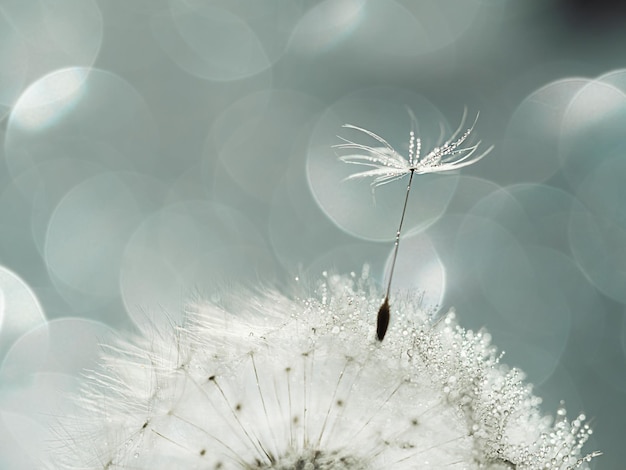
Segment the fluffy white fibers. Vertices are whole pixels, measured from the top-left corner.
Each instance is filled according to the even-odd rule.
[[[137,335],[106,346],[99,368],[89,374],[75,403],[76,413],[60,422],[49,462],[52,468],[81,469],[335,469],[556,469],[587,468],[587,462],[594,454],[583,455],[580,450],[591,432],[582,415],[569,423],[560,409],[556,419],[543,415],[521,372],[502,365],[487,333],[467,331],[457,325],[453,311],[435,321],[421,309],[418,296],[393,299],[391,325],[384,341],[375,340],[375,318],[382,296],[363,278],[327,276],[311,295],[287,296],[275,291],[235,293],[218,303],[200,301],[190,306],[181,325],[154,321]]]

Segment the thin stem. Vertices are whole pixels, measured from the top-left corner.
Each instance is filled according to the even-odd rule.
[[[387,288],[386,294],[386,298],[389,298],[392,280],[397,257],[398,253],[400,238],[401,230],[403,225],[410,192],[412,180],[414,174],[414,170],[411,170],[404,203],[401,218],[397,232],[395,240],[395,246]]]
[[[409,181],[407,187],[406,194],[399,226],[396,234],[394,251],[385,298],[383,303],[379,309],[377,321],[377,337],[379,341],[382,341],[386,333],[389,324],[390,316],[389,299],[392,280],[398,253],[401,232],[406,212],[414,172],[411,168]]]

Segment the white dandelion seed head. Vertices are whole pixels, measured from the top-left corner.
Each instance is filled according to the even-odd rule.
[[[375,340],[374,317],[382,296],[365,278],[355,279],[334,275],[323,280],[312,295],[289,297],[274,291],[242,295],[240,291],[222,303],[198,302],[191,306],[182,325],[156,322],[135,336],[106,347],[100,368],[90,373],[79,396],[75,398],[76,413],[60,422],[51,452],[54,469],[300,469],[304,470],[447,469],[584,469],[592,455],[584,456],[581,449],[591,432],[582,415],[569,423],[560,409],[556,421],[543,415],[520,371],[503,367],[487,333],[466,331],[457,325],[453,311],[436,322],[421,308],[417,296],[396,299],[393,306],[394,319],[384,342]]]
[[[389,183],[398,179],[409,173],[423,174],[445,172],[459,169],[477,162],[489,153],[494,148],[492,146],[479,153],[480,141],[469,143],[469,141],[479,116],[478,113],[471,126],[464,130],[468,110],[464,110],[460,125],[457,129],[448,139],[444,139],[442,134],[437,145],[425,155],[421,155],[421,139],[416,136],[416,123],[414,115],[409,111],[412,119],[412,129],[409,134],[408,157],[404,157],[397,151],[382,137],[368,130],[347,123],[343,127],[359,131],[375,141],[374,146],[359,143],[340,137],[343,143],[333,146],[339,149],[354,151],[358,153],[340,156],[341,160],[347,163],[369,167],[370,169],[352,174],[347,179],[373,178],[373,187]]]

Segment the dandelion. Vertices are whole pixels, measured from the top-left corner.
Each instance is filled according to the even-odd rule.
[[[376,340],[370,316],[381,297],[365,272],[360,276],[326,275],[311,292],[288,296],[272,290],[226,295],[219,303],[198,301],[190,305],[180,326],[156,319],[134,336],[106,346],[100,367],[90,373],[76,402],[76,413],[62,421],[52,447],[51,468],[80,469],[298,469],[303,470],[448,469],[584,469],[595,454],[581,455],[581,449],[591,432],[582,415],[569,423],[562,409],[555,420],[540,413],[537,399],[519,371],[502,365],[487,333],[466,331],[457,325],[453,311],[436,322],[415,297],[398,298],[394,304],[395,319],[383,344]]]
[[[383,304],[379,307],[377,319],[377,338],[382,341],[389,325],[390,317],[389,298],[392,279],[398,252],[400,237],[414,173],[421,174],[443,172],[455,170],[475,163],[485,156],[493,149],[493,145],[477,155],[481,140],[471,145],[463,146],[471,134],[478,119],[478,114],[472,125],[459,136],[464,126],[468,110],[464,110],[460,125],[450,138],[443,142],[443,132],[437,146],[424,156],[421,155],[421,139],[415,136],[416,120],[412,112],[412,129],[409,134],[408,159],[399,154],[386,140],[374,133],[359,127],[347,124],[342,127],[358,130],[376,141],[379,145],[374,147],[358,143],[339,137],[345,142],[334,147],[336,148],[354,150],[364,153],[353,154],[340,157],[346,163],[366,166],[372,169],[352,174],[346,179],[373,177],[373,187],[389,183],[410,174],[401,217],[395,240],[395,247],[387,287],[386,295]]]
[[[188,305],[181,324],[173,324],[164,317],[154,317],[134,335],[105,346],[100,366],[88,374],[78,395],[72,400],[77,409],[59,422],[47,465],[51,468],[74,469],[338,470],[419,469],[563,470],[588,469],[587,463],[599,453],[582,454],[582,448],[592,432],[583,414],[568,422],[564,408],[559,409],[554,419],[539,410],[540,399],[534,396],[521,371],[504,366],[486,331],[466,331],[457,324],[453,310],[435,320],[431,313],[423,309],[418,295],[395,299],[393,310],[395,321],[390,326],[389,281],[375,332],[371,317],[382,296],[364,269],[360,277],[325,274],[311,292],[304,286],[290,296],[274,290],[226,292],[218,302],[199,299]],[[370,156],[349,156],[344,160],[388,168],[391,173],[362,172],[353,177],[376,176],[375,184],[382,184],[402,175],[458,168],[485,156],[472,157],[479,145],[462,148],[473,127],[421,159],[419,141],[411,134],[409,160],[405,161],[380,137],[360,129],[383,144],[384,148],[363,147],[348,141],[342,146],[366,150]],[[384,306],[388,320],[380,318]]]

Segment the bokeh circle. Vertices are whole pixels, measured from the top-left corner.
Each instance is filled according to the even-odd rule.
[[[375,188],[374,194],[369,180],[344,180],[351,174],[365,169],[344,163],[338,158],[338,154],[349,154],[331,147],[342,142],[336,135],[375,147],[376,141],[355,130],[341,128],[345,124],[351,124],[373,132],[385,139],[401,154],[407,155],[411,121],[408,109],[415,115],[418,127],[418,136],[422,138],[422,152],[427,153],[436,145],[439,139],[451,136],[450,127],[440,111],[424,97],[408,91],[390,88],[373,88],[360,90],[342,98],[326,109],[314,128],[307,157],[307,175],[310,188],[320,208],[340,229],[354,236],[367,240],[388,241],[394,238],[400,219],[408,178]],[[421,232],[441,217],[454,193],[459,178],[456,173],[419,175],[415,176],[404,224],[404,235]]]

